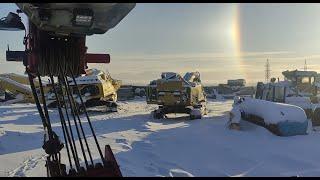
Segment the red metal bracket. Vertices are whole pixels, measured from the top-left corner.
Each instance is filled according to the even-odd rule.
[[[87,53],[85,56],[85,62],[88,63],[110,63],[110,55],[108,54],[99,54]]]

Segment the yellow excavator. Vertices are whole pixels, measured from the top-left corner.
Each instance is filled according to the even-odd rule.
[[[81,93],[85,97],[84,99],[86,107],[102,106],[106,106],[107,110],[113,112],[117,111],[117,91],[121,85],[121,81],[111,78],[110,74],[96,69],[87,69],[85,75],[77,77],[76,79],[79,89]],[[0,74],[0,90],[5,91],[6,95],[10,95],[12,96],[5,99],[9,100],[16,99],[9,102],[22,102],[35,103],[29,83],[28,77],[21,75],[13,73],[8,73],[6,74]],[[56,107],[57,103],[54,94],[52,86],[46,83],[43,87],[44,91],[46,95],[46,100],[48,107]],[[35,86],[38,90],[39,85],[39,81],[34,81]],[[83,107],[79,105],[79,111],[83,113]],[[73,87],[74,83],[70,80],[70,86]],[[76,96],[76,92],[73,92],[74,96]]]
[[[165,72],[161,74],[161,79],[154,80],[150,82],[146,89],[146,96],[147,104],[156,104],[160,107],[152,112],[154,118],[159,119],[165,118],[167,113],[186,113],[190,115],[190,119],[201,119],[203,115],[207,115],[207,110],[206,106],[207,102],[205,93],[200,78],[200,72],[187,72],[183,78],[179,73],[172,72]]]
[[[116,105],[117,97],[117,91],[121,85],[121,81],[111,78],[110,74],[100,70],[96,69],[87,69],[85,74],[75,78],[77,86],[83,98],[82,98],[87,108],[99,106],[105,106],[107,112],[117,112],[117,103]],[[71,88],[71,92],[74,97],[80,113],[84,113],[84,106],[80,104],[80,99],[77,94],[75,90],[75,85],[70,78],[68,80],[70,84],[69,84]],[[53,89],[47,93],[46,96],[48,107],[56,107],[57,103]]]

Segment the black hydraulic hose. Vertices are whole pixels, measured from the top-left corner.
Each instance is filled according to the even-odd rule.
[[[68,113],[67,104],[63,93],[62,98],[63,102],[65,102],[65,107],[64,105],[66,115],[69,128],[69,129],[71,136],[71,140],[72,146],[71,146],[73,153],[73,155],[76,167],[79,172],[80,168],[80,165],[78,156],[77,151],[76,144],[74,138],[71,124],[70,119]],[[60,88],[62,89],[63,85],[62,87],[61,81],[58,81]]]
[[[37,74],[39,82],[41,97],[42,95],[42,102],[44,111],[47,119],[50,124],[50,119],[47,106],[46,99],[44,94],[43,87],[40,75],[38,72]],[[72,169],[72,163],[70,157],[69,149],[68,145],[68,141],[67,141],[65,132],[63,126],[62,126],[63,134],[67,150],[69,163],[69,164]],[[62,125],[62,123],[60,124]]]
[[[51,125],[47,123],[45,116],[42,110],[42,108],[39,101],[34,84],[32,76],[30,73],[28,73],[29,81],[32,91],[35,102],[39,113],[42,121],[43,127],[48,130],[49,138],[50,138],[54,137],[52,135],[51,128],[49,131],[49,126]]]
[[[72,95],[71,97],[73,104],[74,102],[73,107],[75,107],[76,111],[74,112],[76,112],[75,116],[76,114],[80,127],[83,137],[84,140],[87,148],[90,160],[92,164],[93,165],[94,165],[93,160],[89,146],[87,142],[87,141],[84,131],[81,120],[79,116],[80,112],[79,114],[79,109],[77,107],[74,99]],[[67,81],[66,86],[70,94],[70,86],[68,81],[66,80],[65,79],[66,83]]]
[[[32,91],[36,105],[42,121],[43,125],[43,126],[48,133],[49,138],[48,136],[49,141],[52,141],[54,139],[53,134],[52,128],[51,127],[51,123],[47,121],[44,114],[38,98],[35,86],[34,84],[32,75],[27,71],[28,73],[29,81]],[[53,159],[57,160],[57,156],[58,155],[54,154]],[[51,156],[50,154],[49,158]]]
[[[67,96],[70,106],[71,111],[73,116],[74,123],[76,128],[77,136],[78,134],[79,141],[83,156],[85,161],[86,167],[88,167],[88,164],[87,160],[83,146],[83,145],[81,137],[77,123],[74,110],[73,104],[72,104],[70,96],[72,96],[69,91],[67,87],[66,88]]]
[[[61,111],[61,106],[60,101],[58,97],[58,94],[55,86],[54,83],[53,77],[51,73],[49,71],[52,87],[53,85],[53,88],[55,96],[58,106],[58,110],[60,117],[60,122],[62,127],[63,133],[64,138],[66,146],[68,158],[70,166],[72,169],[72,164],[71,159],[69,147],[67,138],[70,140],[70,138],[67,127],[66,126],[65,121],[62,110]],[[71,146],[71,141],[70,144]]]
[[[106,165],[106,161],[104,160],[102,152],[96,136],[92,125],[86,109],[86,107],[81,96],[80,89],[79,91],[78,86],[75,79],[74,75],[73,75],[71,70],[69,66],[68,69],[70,72],[72,78],[75,85],[75,88],[78,94],[82,105],[83,105],[84,111],[88,121],[90,128],[96,144],[97,146],[97,148],[99,152],[99,154],[103,163],[105,164],[103,165]]]
[[[76,105],[73,96],[71,96],[72,101],[73,103],[73,107],[75,107],[76,111],[77,112],[71,115],[75,116],[73,115],[76,114],[80,127],[86,147],[88,151],[89,157],[92,165],[94,165],[92,156],[89,145],[88,144],[87,140],[82,124],[81,120],[79,116],[79,110]],[[63,77],[63,82],[66,88],[66,92],[67,92],[72,95],[72,93],[70,93],[71,89],[66,76]],[[62,71],[61,64],[59,64],[58,68]],[[70,103],[70,107],[71,109],[71,105]],[[66,74],[65,72],[64,74]]]
[[[42,98],[44,112],[48,122],[50,123],[48,124],[52,124],[50,122],[50,118],[48,113],[48,109],[46,103],[46,101],[43,89],[42,81],[39,73],[37,73],[38,78],[39,82],[40,90]],[[67,152],[69,159],[68,157],[70,167],[72,168],[73,167],[72,164],[70,157],[69,149],[68,144],[66,137],[66,135],[63,127],[63,133],[65,141]],[[68,131],[67,134],[68,136]],[[62,122],[61,123],[62,125]],[[71,147],[72,149],[72,146]]]
[[[39,74],[38,72],[37,75],[39,82],[40,91],[42,98],[43,107],[45,114],[46,120],[47,118],[47,122],[49,125],[50,123],[51,125],[50,120],[47,107],[46,105],[46,101],[43,89],[43,87],[40,75]]]

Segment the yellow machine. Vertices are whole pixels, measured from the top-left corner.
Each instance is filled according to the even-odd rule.
[[[165,117],[165,114],[172,113],[187,113],[190,115],[190,119],[201,119],[203,115],[207,114],[206,105],[206,95],[200,79],[200,72],[187,72],[183,78],[179,74],[172,72],[165,72],[167,73],[162,73],[161,78],[150,82],[146,89],[146,99],[148,104],[158,104],[160,108],[153,112],[153,117],[159,119]]]
[[[83,100],[84,99],[86,107],[101,106],[106,106],[108,111],[117,111],[117,91],[121,85],[121,81],[113,79],[110,75],[96,69],[87,69],[85,75],[76,78],[77,84],[82,96],[84,96]],[[13,73],[6,74],[0,74],[0,90],[4,91],[13,95],[16,100],[13,102],[24,102],[35,103],[31,89],[29,85],[29,81],[27,76],[25,76]],[[49,107],[56,107],[57,103],[54,94],[53,88],[48,84],[46,85],[43,87],[46,98],[46,102]],[[38,81],[34,81],[36,88],[40,87]],[[79,106],[80,113],[83,113],[84,107]],[[71,87],[75,86],[70,79],[70,85]],[[76,92],[72,92],[75,97],[77,94]]]
[[[0,74],[0,90],[4,91],[7,94],[11,94],[12,98],[17,99],[13,102],[24,102],[35,103],[33,96],[32,91],[29,85],[29,81],[27,76],[25,76],[13,73],[10,73],[6,74]],[[45,86],[44,89],[44,93],[46,93],[52,89],[48,86]],[[40,87],[39,86],[39,82],[38,81],[34,81],[36,88]]]
[[[121,81],[111,78],[110,74],[104,72],[100,70],[94,69],[86,69],[86,74],[75,78],[77,84],[84,101],[86,107],[105,106],[107,111],[116,112],[117,110],[117,103],[116,105],[117,97],[117,91],[121,85]],[[76,97],[76,102],[78,106],[80,113],[84,113],[84,107],[80,105],[80,99],[77,94],[75,90],[73,90],[75,86],[74,82],[69,78],[70,86],[72,90],[72,95]],[[53,90],[46,94],[47,99],[47,103],[49,107],[56,107],[56,101]]]
[[[5,77],[0,77],[0,89],[6,93],[6,100],[9,100],[7,96],[8,93],[12,94],[12,96],[17,97],[19,102],[27,102],[34,103],[34,101],[32,93],[31,88],[24,84],[20,83],[17,82],[9,78]]]
[[[26,76],[13,73],[7,73],[5,74],[0,74],[0,77],[10,78],[10,79],[22,84],[29,85],[30,85],[28,77]],[[36,87],[39,87],[39,83],[36,79],[34,82],[34,83]]]

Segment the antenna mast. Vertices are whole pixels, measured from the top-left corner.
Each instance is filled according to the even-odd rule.
[[[305,58],[304,71],[307,71],[307,63]]]
[[[271,72],[270,67],[269,61],[267,58],[267,61],[265,65],[265,82],[268,83],[270,79],[270,70]]]

